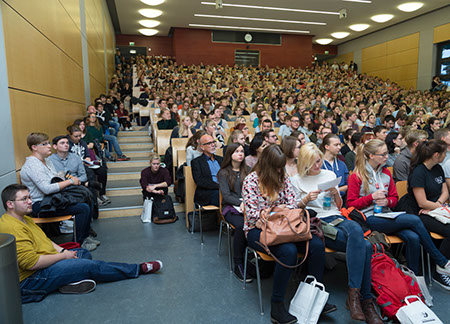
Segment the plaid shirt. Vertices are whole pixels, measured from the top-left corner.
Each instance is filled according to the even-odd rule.
[[[279,193],[279,197],[273,202],[270,201],[265,197],[262,194],[259,187],[259,180],[256,172],[251,172],[245,179],[243,183],[242,195],[243,197],[245,208],[245,213],[244,228],[245,236],[252,229],[256,227],[256,223],[260,216],[260,211],[266,209],[283,204],[285,204],[288,208],[293,209],[298,208],[295,202],[295,194],[291,183],[288,176],[285,177],[285,182],[283,187]]]

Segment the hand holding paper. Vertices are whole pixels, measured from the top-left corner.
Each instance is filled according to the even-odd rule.
[[[342,177],[340,177],[333,180],[325,182],[318,184],[318,190],[325,191],[331,188],[338,186],[341,181]]]

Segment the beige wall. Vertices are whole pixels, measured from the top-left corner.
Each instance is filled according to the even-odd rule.
[[[12,0],[0,1],[3,24],[10,104],[14,145],[16,170],[20,169],[29,151],[26,145],[26,136],[33,131],[45,132],[52,138],[57,135],[66,133],[66,127],[72,123],[74,119],[84,116],[85,110],[85,81],[83,77],[83,64],[80,11],[80,0],[45,0],[45,5],[40,1]],[[107,74],[111,77],[113,69],[114,43],[114,35],[104,0],[86,0],[86,17],[89,51],[89,69],[91,98],[106,92]],[[105,47],[108,55],[106,66],[105,64]],[[103,41],[105,32],[107,41]]]
[[[419,50],[419,32],[414,34],[399,38],[362,49],[361,68],[361,72],[380,77],[384,80],[389,79],[394,82],[405,88],[417,87],[418,56]]]

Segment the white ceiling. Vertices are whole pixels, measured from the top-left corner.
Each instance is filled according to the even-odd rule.
[[[116,9],[122,34],[141,35],[138,31],[142,26],[137,22],[142,19],[149,19],[140,15],[138,10],[148,8],[160,9],[164,13],[156,19],[162,23],[156,28],[160,32],[155,36],[167,36],[171,27],[196,28],[201,27],[189,27],[189,24],[216,25],[247,27],[249,32],[253,28],[267,28],[289,30],[300,30],[309,31],[306,35],[312,35],[314,40],[320,38],[332,38],[330,33],[346,31],[351,34],[342,40],[334,39],[331,44],[336,45],[423,14],[449,5],[449,0],[421,0],[425,6],[414,12],[406,13],[397,9],[398,5],[412,0],[397,1],[393,0],[372,0],[371,4],[336,0],[238,0],[223,0],[224,4],[230,3],[262,6],[337,12],[346,7],[348,16],[346,19],[339,19],[338,15],[259,9],[225,7],[221,9],[215,9],[215,6],[201,4],[202,1],[215,2],[215,0],[166,0],[163,4],[156,6],[149,6],[138,0],[115,0]],[[197,17],[193,14],[201,14],[273,19],[298,21],[323,22],[327,25],[309,25],[294,23],[288,23]],[[369,18],[374,15],[387,13],[395,15],[393,19],[385,23],[376,23]],[[355,32],[349,29],[349,25],[362,23],[369,24],[369,28],[362,32]]]

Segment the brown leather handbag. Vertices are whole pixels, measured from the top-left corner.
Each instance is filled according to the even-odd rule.
[[[262,212],[260,220],[262,224],[261,228],[260,241],[258,244],[263,247],[267,254],[274,258],[280,264],[288,268],[295,268],[301,265],[306,259],[309,248],[309,240],[313,239],[310,230],[310,216],[307,210],[301,209],[293,209],[274,207]],[[269,246],[285,243],[291,243],[300,242],[303,241],[307,241],[305,253],[303,260],[297,265],[293,266],[286,265],[277,259],[270,251]]]

